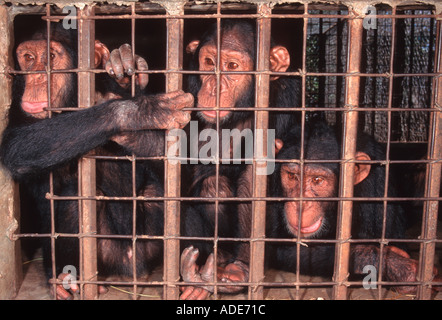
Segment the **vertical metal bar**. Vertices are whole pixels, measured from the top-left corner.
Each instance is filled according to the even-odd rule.
[[[93,106],[95,98],[95,74],[88,71],[94,68],[95,26],[95,21],[82,19],[94,15],[94,6],[86,6],[78,11],[78,41],[79,67],[78,80],[78,100],[80,108],[85,108]],[[82,236],[80,243],[82,249],[81,262],[80,279],[84,281],[90,281],[96,279],[97,273],[97,245],[96,238],[88,238],[87,234],[96,233],[96,200],[81,200],[81,211],[80,232]],[[95,159],[85,158],[81,158],[79,168],[80,185],[81,196],[96,196],[96,180]],[[89,284],[84,284],[82,292],[83,298],[88,299],[97,299],[97,285]]]
[[[250,282],[255,283],[262,281],[264,277],[264,257],[265,243],[259,239],[265,239],[266,201],[252,201],[252,222],[250,252]],[[267,191],[267,175],[263,174],[267,167],[267,162],[256,160],[256,156],[267,156],[267,147],[268,111],[255,111],[255,159],[253,169],[253,197],[266,197]],[[257,20],[257,50],[258,54],[257,63],[257,72],[265,72],[270,70],[271,19],[268,17],[271,13],[271,7],[265,3],[258,5],[258,12],[262,17]],[[256,108],[267,108],[269,105],[269,84],[270,78],[269,74],[261,73],[256,74]],[[251,295],[252,299],[263,299],[263,286],[253,285]],[[262,141],[258,141],[258,137],[257,130],[263,130]]]
[[[175,283],[180,280],[179,265],[179,240],[171,238],[180,235],[180,202],[167,200],[165,203],[165,219],[164,234],[165,238],[164,255],[164,277],[166,282],[166,286],[163,294],[165,299],[178,299],[179,295],[179,290]],[[167,55],[166,70],[182,70],[183,48],[183,19],[173,18],[167,19]],[[180,197],[180,187],[181,167],[178,161],[174,163],[166,159],[165,164],[165,197]],[[178,73],[168,73],[166,76],[166,91],[170,92],[182,89],[182,75]],[[174,15],[183,14],[184,10],[184,2],[180,9],[168,10],[168,15]],[[167,149],[178,141],[177,140],[167,142]]]
[[[301,81],[302,89],[301,104],[302,108],[301,115],[301,139],[300,143],[301,147],[300,152],[300,159],[301,185],[303,185],[304,173],[304,142],[305,136],[306,98],[306,82],[307,62],[307,46],[308,28],[309,20],[308,16],[309,10],[309,5],[307,2],[304,6],[303,31],[303,44],[302,69],[302,76]],[[296,252],[296,287],[295,299],[298,300],[300,299],[300,288],[299,284],[300,280],[300,258],[301,248],[300,250],[301,242],[301,234],[300,232],[297,233]],[[300,205],[299,212],[302,212],[303,201],[298,202]],[[299,220],[300,224],[302,220],[302,216]],[[301,197],[303,197],[303,193],[301,190]]]
[[[355,158],[357,136],[358,118],[358,112],[356,109],[359,103],[359,89],[360,79],[359,75],[351,73],[358,73],[360,69],[362,46],[363,22],[361,18],[349,19],[349,38],[347,78],[346,85],[346,102],[345,106],[346,110],[343,116],[343,141],[342,160],[340,182],[340,197],[344,198],[349,197],[353,197],[354,177],[354,163],[349,161]],[[352,207],[352,201],[340,200],[339,204],[336,253],[335,256],[335,267],[334,280],[336,283],[333,289],[334,299],[346,299],[347,291],[346,283],[348,276],[348,272],[350,252],[350,244],[348,241],[351,237]]]
[[[442,80],[439,76],[434,81],[434,102],[432,107],[434,111],[431,113],[430,122],[430,131],[428,145],[428,159],[435,161],[427,164],[425,192],[425,197],[439,197],[440,191],[441,172],[442,164],[440,160],[442,157],[442,113],[440,109],[442,105]],[[437,224],[439,201],[425,201],[424,208],[421,238],[423,239],[420,250],[420,261],[419,279],[425,283],[418,286],[418,298],[424,300],[429,300],[431,297],[431,286],[429,282],[433,279],[433,275],[435,248],[435,243],[434,241],[437,237]],[[437,29],[436,50],[435,57],[436,61],[435,65],[435,69],[438,74],[442,74],[442,28],[441,21],[437,20]]]
[[[57,296],[56,290],[57,286],[55,280],[57,279],[56,258],[55,254],[56,252],[56,246],[55,223],[55,201],[51,198],[50,203],[50,212],[51,236],[50,240],[51,252],[51,258],[52,278],[54,282],[52,286],[53,297]],[[47,53],[46,73],[47,71],[47,91],[48,107],[51,108],[51,70],[50,55]],[[47,44],[47,52],[50,53],[50,45],[51,25],[50,20],[46,20]],[[52,197],[54,194],[54,183],[53,172],[49,172],[49,192]],[[50,4],[46,4],[46,15],[49,16],[51,15],[51,8]],[[52,116],[52,111],[49,111],[49,118],[53,117]]]
[[[133,283],[134,281],[132,298],[134,301],[137,297],[137,287],[136,283],[138,279],[137,268],[137,252],[136,248],[137,244],[137,233],[136,229],[137,227],[136,223],[137,219],[137,200],[134,199],[132,203],[133,208],[132,217],[132,265]],[[131,43],[133,54],[135,54],[135,20],[134,15],[136,14],[135,9],[135,3],[131,3]],[[137,195],[136,184],[136,160],[135,155],[132,155],[132,195],[135,199]],[[131,93],[132,97],[135,96],[136,76],[134,73],[131,78]]]
[[[386,157],[385,174],[384,197],[388,197],[388,192],[390,165],[391,134],[392,128],[392,111],[387,111],[387,123],[388,127],[387,132]],[[379,253],[380,255],[379,259],[378,274],[378,283],[382,283],[383,267],[385,244],[386,223],[387,217],[387,210],[388,202],[384,201],[383,219],[382,234]],[[390,51],[389,72],[392,74],[394,71],[394,58],[396,45],[396,18],[391,18],[391,28],[392,32],[391,37],[391,47]],[[390,76],[389,80],[388,99],[388,107],[390,110],[393,106],[393,98],[394,78]],[[378,300],[382,300],[382,284],[378,284]],[[396,15],[396,6],[392,10],[392,15]]]

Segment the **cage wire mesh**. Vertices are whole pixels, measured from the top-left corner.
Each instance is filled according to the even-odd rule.
[[[427,146],[433,134],[432,144],[441,144],[440,132],[435,136],[430,130],[431,110],[435,118],[440,116],[440,109],[432,110],[437,74],[435,60],[440,53],[437,48],[437,18],[432,7],[417,4],[412,9],[377,5],[377,29],[363,30],[362,39],[361,62],[358,129],[374,136],[377,141],[387,146],[389,157],[380,163],[390,166],[391,159],[399,159],[397,166],[403,165],[408,169],[402,179],[414,179],[409,170],[420,170],[421,183],[428,185],[430,178],[421,178],[431,160],[422,160],[428,151]],[[172,14],[172,19],[167,16],[169,8],[147,2],[118,6],[97,3],[93,18],[97,33],[103,42],[113,47],[118,46],[120,39],[132,44],[136,51],[146,53],[149,66],[150,86],[154,92],[174,91],[181,88],[182,79],[187,80],[186,57],[183,68],[179,50],[192,38],[188,33],[201,33],[201,27],[228,17],[260,21],[259,5],[247,3],[189,3],[181,10]],[[298,45],[302,39],[288,36],[286,40],[294,50],[294,71],[289,71],[289,77],[303,78],[304,106],[294,106],[293,112],[316,109],[323,113],[329,124],[342,126],[342,119],[350,110],[345,108],[348,81],[352,76],[347,69],[349,64],[349,45],[351,37],[349,26],[353,12],[347,8],[336,4],[297,4],[276,5],[274,11],[264,17],[278,23],[271,33],[280,32],[285,22],[291,20],[303,35],[305,47]],[[132,278],[123,280],[80,278],[84,285],[110,285],[119,290],[125,290],[124,297],[155,299],[173,299],[178,297],[179,273],[178,255],[180,222],[169,221],[164,234],[156,235],[158,240],[165,243],[164,265],[150,279],[139,278],[134,264]],[[240,299],[255,298],[256,287],[265,289],[257,298],[280,299],[305,299],[323,297],[332,298],[331,288],[338,284],[332,279],[301,278],[298,274],[267,269],[265,279],[252,278],[245,286],[247,291],[234,297]],[[165,183],[178,182],[165,188],[170,190],[157,198],[148,196],[139,201],[136,193],[107,199],[93,193],[88,196],[98,201],[132,201],[133,221],[136,221],[137,207],[141,201],[165,201],[164,211],[170,212],[169,219],[179,210],[180,204],[198,200],[184,197],[176,192],[184,181],[180,176],[180,170],[166,162],[164,157],[154,159],[166,163]],[[424,203],[429,200],[439,202],[438,195],[424,195],[423,185],[420,194],[405,189],[402,197],[406,208],[413,213],[414,230],[419,228],[426,209]],[[363,291],[359,281],[353,285],[361,290],[352,293],[351,298],[398,299],[415,297],[386,294],[381,283],[378,291]],[[57,19],[60,10],[52,6],[28,6],[29,10],[40,15],[46,13],[46,19]],[[17,299],[49,297],[47,290],[41,297],[27,293],[35,286],[26,282],[26,278]],[[149,239],[149,235],[139,235],[135,231],[125,238],[133,242],[132,252],[136,254],[138,242]],[[414,258],[419,259],[419,235],[412,235],[409,240],[414,249]],[[19,233],[15,236],[21,241],[32,241],[45,235]],[[151,159],[134,157],[130,159],[132,168],[132,184],[135,179],[134,174],[138,162]],[[396,144],[406,152],[414,151],[417,156],[402,157],[401,153],[396,154]],[[214,248],[228,240],[216,236],[204,240],[214,242]],[[58,199],[56,190],[49,190],[48,199],[57,206]],[[37,276],[37,286],[46,288],[44,274]],[[121,298],[118,292],[110,290],[108,298]],[[51,241],[55,242],[60,235],[52,229]],[[215,292],[214,299],[233,297]],[[83,201],[80,191],[71,201]],[[15,38],[20,39],[21,29],[17,24]],[[109,157],[95,157],[96,161],[111,161]],[[260,239],[244,239],[253,246]],[[440,247],[440,236],[430,241]],[[17,15],[16,20],[23,24],[27,19]],[[66,235],[86,239],[83,231],[78,235]],[[57,276],[53,270],[52,283],[56,283]],[[20,8],[20,14],[27,14],[27,8]],[[434,260],[440,270],[440,257]],[[221,198],[214,203],[221,205],[225,201]],[[417,148],[411,149],[411,143],[419,143]],[[124,156],[114,161],[128,161]],[[261,198],[255,197],[250,201],[257,202]],[[298,58],[305,54],[305,62]],[[265,259],[264,252],[260,252],[261,257]],[[441,299],[440,294],[432,298]],[[113,235],[101,236],[105,239]],[[259,36],[265,35],[265,29]]]

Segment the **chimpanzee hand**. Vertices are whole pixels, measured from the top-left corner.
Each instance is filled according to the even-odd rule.
[[[417,276],[419,263],[417,260],[411,259],[409,255],[404,251],[396,247],[392,246],[385,247],[386,251],[384,256],[385,262],[385,277],[387,281],[404,282],[412,282],[417,281]],[[398,292],[402,294],[415,294],[417,290],[417,286],[394,286],[394,289]],[[437,276],[438,271],[435,267],[433,271],[434,276]]]
[[[210,254],[201,270],[197,265],[196,261],[199,255],[199,250],[190,246],[184,250],[181,256],[181,267],[180,271],[183,279],[186,282],[213,282],[215,264],[214,255]],[[217,275],[218,281],[226,283],[237,282],[247,282],[249,274],[248,267],[243,263],[239,261],[235,261],[232,263],[228,264],[225,268],[217,267]],[[180,297],[181,300],[202,300],[207,298],[210,293],[214,291],[213,286],[208,286],[200,285],[198,286],[191,286],[185,287]],[[221,286],[217,288],[219,292],[235,293],[241,291],[243,288],[239,286]]]
[[[394,246],[386,246],[383,251],[383,280],[391,282],[413,282],[417,281],[417,277],[419,265],[418,261],[410,258],[410,256],[404,251]],[[380,250],[378,247],[371,245],[357,245],[352,248],[354,256],[354,270],[356,274],[363,274],[363,268],[368,265],[379,265]],[[413,285],[400,285],[392,287],[401,294],[415,294],[417,290],[417,286]],[[433,269],[434,277],[438,273],[436,268]]]
[[[180,271],[182,277],[185,282],[209,282],[213,281],[213,274],[214,276],[213,267],[214,261],[213,254],[210,255],[206,261],[206,263],[200,270],[195,260],[199,257],[199,252],[197,248],[191,246],[184,249],[184,250],[181,256]],[[213,290],[213,286],[203,286],[199,287],[189,286],[184,288],[182,295],[180,297],[181,300],[203,300],[207,298]]]
[[[193,96],[189,93],[185,93],[182,91],[176,91],[171,93],[152,95],[144,95],[136,97],[130,100],[115,100],[109,104],[113,107],[114,113],[112,118],[116,120],[116,126],[119,131],[132,131],[156,129],[168,129],[183,128],[190,120],[190,111],[181,110],[186,107],[192,107],[194,102]]]
[[[130,86],[131,77],[135,72],[136,70],[141,71],[148,71],[148,66],[145,59],[133,53],[130,44],[124,44],[118,49],[116,49],[111,52],[106,61],[103,60],[103,65],[105,69],[110,76],[115,78],[117,82],[121,87],[126,88]],[[148,85],[148,73],[138,73],[136,77],[136,83],[142,90]]]
[[[56,297],[54,297],[58,300],[72,300],[73,298],[72,292],[73,293],[79,293],[80,289],[76,282],[74,281],[69,280],[69,288],[65,288],[65,285],[57,285],[56,288]],[[68,277],[71,277],[71,274],[67,273],[62,273],[58,276],[58,280],[64,281],[68,279]],[[98,292],[99,294],[103,294],[107,292],[109,290],[103,286],[98,286]]]

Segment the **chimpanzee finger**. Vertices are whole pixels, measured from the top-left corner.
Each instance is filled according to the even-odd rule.
[[[200,293],[197,297],[196,300],[205,300],[210,296],[211,292],[204,289],[202,289]]]
[[[64,289],[62,285],[57,285],[56,288],[56,299],[59,300],[72,300],[73,298],[71,294],[66,290]]]
[[[188,246],[190,247],[185,248],[182,253],[180,259],[180,272],[183,273],[183,270],[184,272],[186,266],[189,259],[189,255],[192,250],[193,250],[193,246]]]
[[[121,59],[125,73],[130,76],[134,74],[135,69],[135,65],[134,54],[133,54],[131,46],[128,44],[123,44],[119,49]]]
[[[160,98],[162,101],[169,102],[179,96],[185,93],[184,92],[183,90],[176,90],[178,91],[174,91],[166,93],[160,95]]]
[[[214,277],[214,266],[215,264],[214,255],[212,252],[207,259],[206,262],[200,271],[201,277],[205,282],[212,282],[215,280]]]
[[[202,300],[201,298],[199,299],[200,296],[204,295],[205,291],[206,293],[207,291],[199,287],[194,287],[194,290],[189,294],[185,300]]]
[[[148,69],[148,65],[145,59],[137,55],[135,55],[135,59],[136,67],[138,71],[147,71]],[[137,83],[140,88],[143,89],[147,86],[149,79],[149,75],[146,73],[138,73],[137,78]]]
[[[183,128],[188,124],[191,119],[191,112],[189,111],[181,112],[177,111],[179,112],[175,112],[174,117],[174,121],[173,128],[178,128],[182,129]]]
[[[115,76],[115,72],[114,72],[112,64],[110,59],[104,64],[104,68],[109,75],[114,78]]]
[[[182,93],[173,98],[173,102],[169,105],[174,109],[177,110],[182,109],[186,107],[193,107],[194,101],[193,95],[189,93]]]
[[[110,52],[108,48],[102,43],[98,40],[95,40],[95,55],[94,59],[95,67],[96,68],[101,65],[105,66],[108,61],[109,61],[110,57]]]
[[[186,248],[181,257],[181,274],[183,278],[184,281],[195,282],[201,282],[200,276],[198,272],[198,267],[196,263],[196,261],[199,255],[199,249],[191,247]]]
[[[190,287],[185,287],[185,288],[183,292],[180,296],[180,300],[189,300],[188,298],[196,288],[195,287],[189,286]]]
[[[122,79],[124,76],[124,71],[123,64],[121,59],[120,52],[118,49],[116,49],[112,51],[110,55],[110,60],[114,74],[115,75],[117,79]]]

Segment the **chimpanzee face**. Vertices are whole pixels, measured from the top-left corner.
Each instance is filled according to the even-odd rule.
[[[233,33],[228,33],[223,36],[223,40],[221,44],[220,63],[220,71],[231,72],[251,71],[254,67],[254,62],[242,47]],[[230,108],[235,107],[237,101],[249,91],[252,81],[252,75],[244,74],[225,74],[220,76],[219,91],[219,107],[224,108]],[[205,108],[217,108],[217,77],[213,74],[208,75],[201,75],[202,86],[198,94],[198,107]],[[217,64],[217,48],[214,42],[201,47],[199,54],[199,65],[201,71],[215,71]],[[207,122],[216,122],[216,110],[204,110],[199,113]],[[221,110],[219,114],[220,119],[228,118],[231,111],[227,110]]]
[[[39,118],[44,118],[48,116],[48,112],[44,110],[49,106],[48,101],[48,80],[47,73],[25,74],[25,89],[22,97],[21,106],[24,111],[34,117]],[[23,42],[18,46],[16,52],[18,62],[22,71],[46,71],[48,68],[47,40],[31,40]],[[72,83],[72,74],[66,73],[51,73],[50,85],[51,107],[55,108],[62,107]],[[60,70],[72,68],[72,58],[63,45],[55,41],[50,41],[50,70]]]
[[[335,207],[334,202],[320,201],[315,198],[324,198],[337,196],[337,178],[335,173],[328,168],[317,164],[305,164],[301,178],[301,167],[298,163],[282,164],[280,174],[284,197],[300,198],[298,197],[313,198],[301,201],[289,201],[285,203],[284,207],[286,223],[288,231],[296,237],[300,233],[301,238],[309,238],[318,236],[322,233],[326,220],[331,218],[328,216],[331,207]]]
[[[197,94],[197,108],[213,108],[213,110],[201,110],[197,115],[206,123],[216,123],[217,108],[254,108],[254,74],[241,74],[241,72],[255,71],[255,47],[253,31],[241,25],[236,25],[230,29],[221,28],[221,35],[219,59],[219,71],[230,73],[220,75],[218,84],[216,74],[204,74],[200,75],[201,85]],[[200,41],[192,41],[187,47],[187,52],[198,55],[199,70],[209,72],[217,71],[218,57],[216,34],[212,34],[200,43]],[[290,64],[290,56],[288,50],[281,46],[273,46],[270,51],[270,59],[269,63],[270,71],[282,72],[286,71]],[[220,123],[233,123],[237,120],[243,120],[249,113],[240,111],[220,110],[219,115]],[[276,80],[279,76],[271,76],[270,80]],[[219,90],[219,101],[216,100]]]

